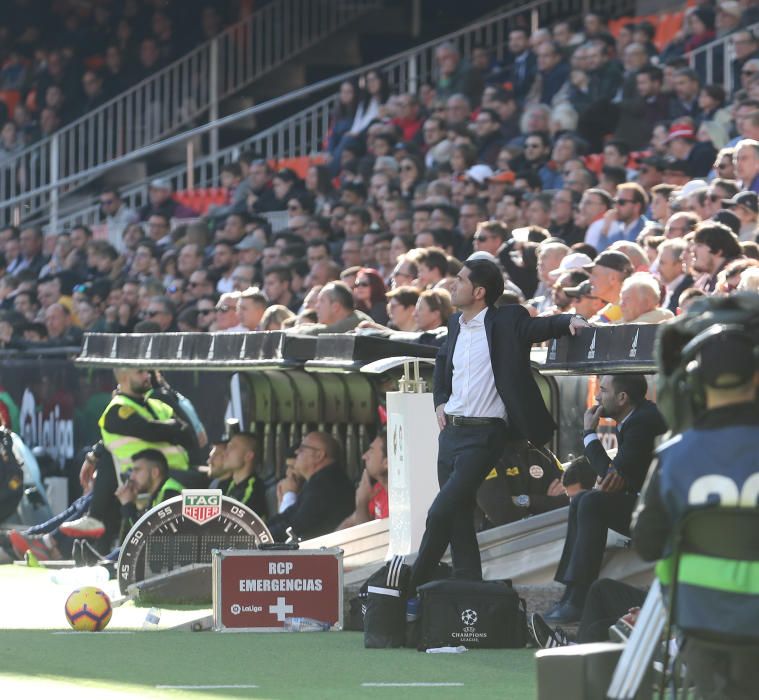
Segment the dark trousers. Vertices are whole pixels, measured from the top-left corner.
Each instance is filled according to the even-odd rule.
[[[629,534],[631,516],[637,501],[637,495],[622,493],[610,493],[593,490],[582,492],[574,497],[570,504],[567,532],[563,551],[555,577],[558,582],[575,586],[584,593],[598,577],[601,568],[607,537],[607,529],[612,529],[624,535]],[[583,605],[583,600],[575,599],[571,601],[577,605]]]
[[[732,646],[725,644],[717,644],[692,638],[686,638],[681,653],[686,666],[686,677],[694,682],[697,692],[697,697],[703,700],[752,700],[757,697],[759,686],[759,646]]]
[[[502,453],[506,442],[506,426],[501,422],[478,426],[457,427],[449,424],[439,435],[438,478],[440,489],[428,512],[425,531],[411,575],[410,588],[412,592],[420,585],[430,580],[433,571],[450,543],[451,547],[454,574],[456,578],[481,580],[482,575],[480,555],[473,519],[477,490]]]
[[[609,641],[608,630],[619,618],[627,614],[631,608],[642,606],[647,594],[642,589],[611,579],[601,579],[594,582],[589,590],[578,631],[577,642],[582,643]]]

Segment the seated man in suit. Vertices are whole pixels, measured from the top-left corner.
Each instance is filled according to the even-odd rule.
[[[545,617],[548,622],[568,623],[580,620],[588,590],[600,573],[608,528],[628,536],[632,513],[652,459],[655,439],[667,430],[664,420],[655,404],[646,399],[647,383],[644,375],[606,375],[601,378],[596,399],[597,404],[586,411],[584,422],[585,455],[601,480],[599,489],[583,492],[571,499],[566,540],[555,578],[566,585],[564,597]],[[601,416],[615,419],[618,444],[617,455],[611,460],[595,432]]]
[[[293,469],[294,474],[289,474],[277,485],[280,498],[280,512],[268,520],[268,526],[275,541],[281,542],[287,540],[287,529],[291,527],[296,537],[308,539],[333,532],[354,509],[354,488],[342,466],[340,445],[329,433],[313,431],[305,435],[296,450],[296,457]]]

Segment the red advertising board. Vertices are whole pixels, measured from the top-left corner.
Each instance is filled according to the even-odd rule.
[[[286,618],[308,618],[342,628],[342,550],[294,550],[290,551],[260,550],[245,551],[227,550],[213,553],[213,593],[214,629],[221,630],[283,631]]]

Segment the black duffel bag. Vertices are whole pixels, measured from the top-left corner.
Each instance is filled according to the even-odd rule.
[[[421,599],[421,626],[419,642],[419,649],[462,645],[468,648],[520,648],[526,645],[527,633],[525,604],[511,585],[510,581],[475,581],[451,579],[427,583],[418,589]]]
[[[411,567],[403,563],[404,557],[396,556],[367,580],[367,596],[363,624],[365,648],[387,648],[404,646],[406,633],[406,609],[407,591]]]

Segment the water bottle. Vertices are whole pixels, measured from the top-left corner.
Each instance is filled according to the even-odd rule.
[[[152,606],[146,615],[142,625],[142,630],[146,631],[151,630],[157,629],[161,616],[161,610]]]
[[[302,617],[286,617],[284,621],[284,627],[285,631],[294,632],[304,632],[329,631],[332,625],[327,622],[317,620],[312,618]]]

